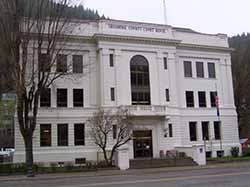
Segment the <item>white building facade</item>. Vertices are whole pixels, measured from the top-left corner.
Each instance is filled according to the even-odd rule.
[[[34,133],[33,141],[35,162],[56,162],[75,161],[80,158],[84,158],[89,161],[98,160],[99,149],[94,143],[89,134],[90,128],[86,122],[99,108],[112,109],[125,108],[130,111],[134,119],[134,125],[133,129],[134,139],[128,143],[130,159],[150,157],[156,158],[170,150],[185,150],[196,145],[205,145],[206,156],[216,157],[222,149],[225,155],[230,155],[230,147],[240,147],[238,129],[237,116],[234,101],[231,67],[231,50],[228,45],[227,35],[221,34],[212,35],[199,33],[189,29],[177,28],[163,25],[112,20],[101,20],[96,22],[80,22],[74,33],[74,40],[66,46],[62,54],[66,62],[73,61],[71,78],[62,78],[55,81],[48,92],[41,96],[40,105],[37,121],[37,127]],[[24,145],[17,122],[15,129],[15,149],[14,162],[25,162],[25,156]],[[217,116],[216,101],[219,101],[220,117]],[[215,99],[217,94],[219,99]]]

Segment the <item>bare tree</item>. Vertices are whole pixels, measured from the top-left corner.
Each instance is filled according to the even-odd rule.
[[[15,84],[15,89],[17,98],[17,119],[20,131],[23,137],[25,148],[26,162],[28,170],[27,176],[34,176],[33,169],[33,134],[36,127],[39,100],[42,90],[49,88],[58,78],[68,75],[69,64],[66,69],[62,67],[57,68],[55,71],[49,70],[54,67],[55,67],[58,59],[58,55],[63,51],[70,34],[72,34],[74,25],[70,23],[64,13],[65,9],[69,5],[69,0],[0,0],[0,55],[4,60],[1,61],[9,64],[11,76]]]
[[[95,113],[93,117],[88,120],[88,123],[91,129],[90,134],[92,138],[93,138],[96,145],[102,150],[106,164],[111,167],[114,154],[118,149],[120,147],[124,145],[131,140],[132,136],[132,123],[131,116],[127,110],[119,110],[113,114],[112,111],[106,111],[101,109],[96,113]],[[113,138],[112,140],[112,136],[113,134]]]

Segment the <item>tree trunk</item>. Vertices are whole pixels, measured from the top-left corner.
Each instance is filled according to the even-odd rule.
[[[33,146],[32,133],[28,133],[30,134],[27,137],[26,135],[25,142],[25,149],[26,159],[27,173],[27,177],[33,177],[35,176],[33,170]]]

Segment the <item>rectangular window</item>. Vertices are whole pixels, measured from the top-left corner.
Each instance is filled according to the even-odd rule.
[[[45,88],[47,89],[42,89],[40,96],[40,107],[50,107],[51,105],[51,89],[49,88]]]
[[[113,125],[113,139],[116,139],[117,137],[117,125]]]
[[[74,124],[74,140],[75,146],[85,145],[85,125],[83,124]]]
[[[209,78],[216,78],[215,64],[216,63],[208,63],[208,74]]]
[[[196,62],[196,67],[197,77],[200,78],[204,78],[204,71],[203,62]]]
[[[49,59],[48,55],[46,54],[40,54],[40,58],[38,63],[40,73],[41,72],[50,72],[51,65]]]
[[[202,140],[209,140],[209,122],[202,122]]]
[[[40,124],[40,146],[43,147],[47,147],[51,146],[51,124]]]
[[[169,90],[170,89],[165,89],[166,99],[167,103],[168,102],[170,101]]]
[[[192,62],[190,61],[184,61],[184,76],[187,77],[192,77]]]
[[[84,105],[84,94],[83,89],[73,89],[73,106],[76,107],[83,107]]]
[[[110,92],[111,90],[111,101],[115,101],[115,89],[113,88],[111,88]]]
[[[73,55],[73,73],[83,73],[83,56],[81,55]]]
[[[167,61],[167,57],[164,57],[163,59],[164,65],[164,69],[167,70],[168,68]]]
[[[198,93],[199,107],[206,107],[206,92],[200,91]]]
[[[59,54],[57,56],[57,60],[56,71],[62,73],[68,72],[67,71],[67,55]]]
[[[67,107],[67,89],[57,89],[57,107]]]
[[[197,141],[197,133],[196,124],[198,123],[194,122],[189,122],[189,129],[190,137],[190,141]]]
[[[214,128],[215,140],[220,140],[221,138],[221,126],[219,121],[215,121],[214,124]]]
[[[173,131],[172,124],[168,124],[169,136],[169,137],[173,137]]]
[[[114,56],[115,55],[111,54],[109,56],[110,63],[110,67],[114,67]]]
[[[194,107],[194,96],[193,91],[186,91],[186,106],[189,107]]]
[[[68,124],[58,124],[57,127],[57,136],[58,146],[68,146]]]
[[[216,107],[216,100],[217,92],[210,92],[210,97],[211,107]]]

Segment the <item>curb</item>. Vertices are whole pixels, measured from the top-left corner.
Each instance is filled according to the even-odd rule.
[[[250,162],[248,161],[249,162],[231,163],[223,163],[210,165],[202,166],[197,166],[177,167],[160,168],[140,169],[130,169],[125,171],[117,170],[104,170],[92,172],[80,173],[82,172],[74,173],[64,173],[56,174],[58,173],[50,174],[41,174],[35,175],[37,176],[33,178],[29,178],[23,175],[19,177],[20,176],[6,176],[0,177],[0,182],[17,181],[32,181],[47,180],[51,180],[64,178],[77,178],[90,177],[105,176],[134,175],[157,174],[155,173],[172,172],[184,171],[195,170],[209,169],[220,168],[229,168],[227,167],[233,168],[241,166],[246,166],[246,163],[248,163],[250,167]]]

